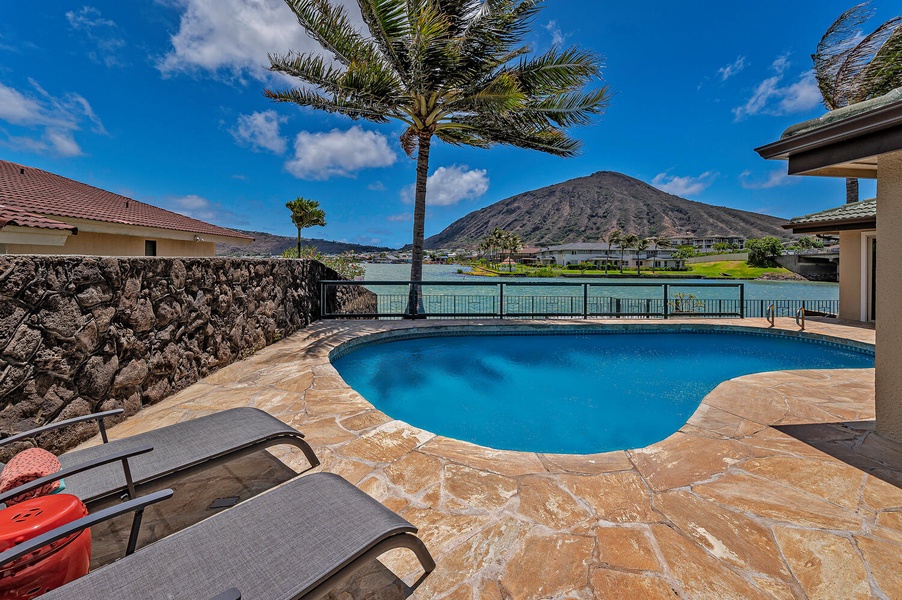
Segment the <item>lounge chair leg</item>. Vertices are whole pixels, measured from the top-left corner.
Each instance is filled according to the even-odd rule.
[[[314,452],[309,443],[302,439],[295,438],[290,441],[286,440],[287,443],[291,443],[301,450],[304,454],[311,466],[309,470],[314,468],[320,465],[320,461]]]
[[[317,600],[325,597],[328,593],[347,580],[357,571],[365,565],[376,559],[382,554],[391,550],[401,548],[408,549],[414,552],[425,572],[419,579],[415,587],[430,573],[435,569],[436,565],[427,548],[419,538],[412,533],[400,533],[386,538],[343,567],[336,574],[324,581],[315,588],[310,590],[300,597],[301,600]]]
[[[406,533],[398,537],[396,542],[400,547],[404,547],[410,550],[414,553],[424,569],[425,573],[431,573],[436,567],[436,563],[423,542],[416,536],[410,533]]]

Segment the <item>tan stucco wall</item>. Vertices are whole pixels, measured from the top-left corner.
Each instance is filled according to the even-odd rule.
[[[64,247],[52,246],[24,245],[7,244],[7,254],[83,255],[112,256],[143,256],[145,252],[145,240],[157,240],[157,256],[166,257],[166,256],[201,257],[215,255],[215,243],[165,239],[153,237],[144,237],[88,232],[80,232],[76,235],[69,236]]]
[[[878,206],[877,229],[878,233],[876,314],[877,318],[876,345],[876,424],[878,434],[902,442],[902,271],[899,260],[902,255],[902,151],[878,157]]]
[[[861,254],[861,231],[856,231],[840,232],[839,290],[839,318],[858,321],[862,319],[861,304],[862,281]]]

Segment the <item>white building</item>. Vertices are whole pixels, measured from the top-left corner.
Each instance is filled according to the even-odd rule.
[[[746,238],[734,236],[720,236],[698,237],[687,235],[682,235],[668,238],[674,248],[682,246],[691,246],[701,252],[710,252],[714,251],[714,245],[720,243],[724,243],[732,247],[735,246],[739,249],[745,249]]]
[[[574,243],[544,248],[538,251],[538,263],[545,265],[555,265],[560,266],[577,265],[581,263],[590,263],[602,268],[606,262],[613,268],[619,268],[621,261],[621,250],[620,246],[601,243]],[[623,268],[630,268],[684,268],[684,260],[673,257],[675,250],[669,249],[656,249],[639,250],[627,248],[622,250]]]

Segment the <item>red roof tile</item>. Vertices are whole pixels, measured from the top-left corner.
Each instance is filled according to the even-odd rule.
[[[17,208],[7,206],[0,204],[0,230],[8,225],[24,227],[59,230],[63,230],[77,232],[77,227],[30,213]]]
[[[122,196],[42,170],[0,160],[0,204],[28,212],[59,217],[66,217],[144,227],[148,227],[250,240],[249,236]]]

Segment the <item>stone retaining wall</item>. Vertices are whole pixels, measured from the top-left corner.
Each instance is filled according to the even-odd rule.
[[[126,417],[193,383],[207,375],[312,323],[319,315],[319,281],[339,278],[336,272],[314,261],[213,258],[133,258],[42,256],[4,256],[0,258],[0,435],[4,436],[51,422],[103,410],[124,407]],[[88,424],[66,428],[37,442],[58,453],[96,433],[96,425]],[[371,293],[362,288],[340,288],[335,301],[358,306],[376,302]]]

